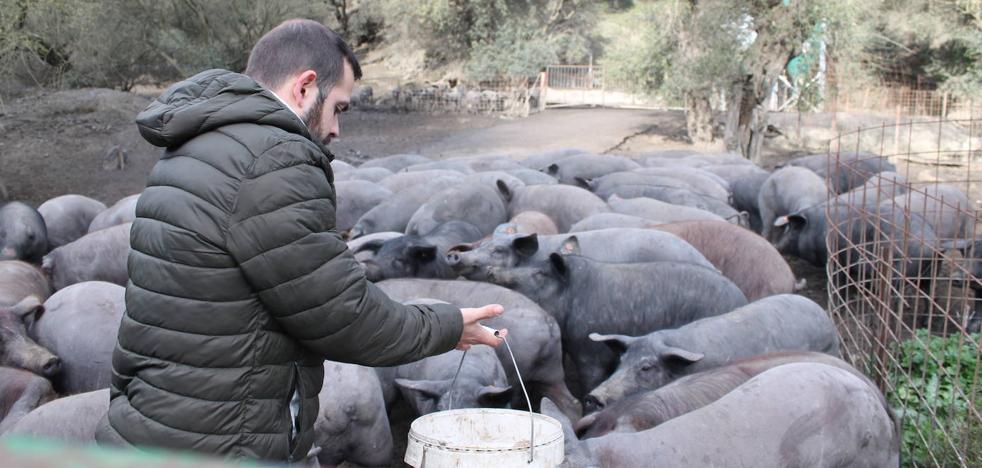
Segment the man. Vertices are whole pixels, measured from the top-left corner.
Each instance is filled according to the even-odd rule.
[[[497,345],[498,340],[477,322],[501,314],[501,305],[461,310],[451,306],[404,306],[389,299],[370,282],[334,228],[336,201],[327,143],[339,134],[339,115],[346,107],[361,68],[350,49],[334,32],[311,20],[289,20],[267,33],[252,49],[245,75],[222,70],[208,70],[170,88],[136,118],[141,133],[148,142],[166,149],[151,173],[137,206],[137,218],[132,227],[126,305],[114,354],[110,409],[97,430],[99,442],[191,450],[233,457],[294,461],[304,458],[311,446],[325,359],[386,367],[477,344]]]

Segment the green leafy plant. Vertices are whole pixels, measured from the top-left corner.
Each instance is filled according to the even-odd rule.
[[[982,466],[982,456],[977,449],[982,443],[982,420],[978,417],[982,410],[980,395],[972,393],[979,357],[979,334],[940,337],[931,335],[928,330],[921,329],[911,338],[897,345],[898,365],[891,371],[891,381],[895,383],[894,391],[889,396],[891,404],[897,409],[902,423],[902,456],[905,466],[955,466],[965,464],[969,466]],[[959,460],[958,451],[968,458]]]

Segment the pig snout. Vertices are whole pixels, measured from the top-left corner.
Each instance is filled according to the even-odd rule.
[[[472,262],[468,257],[467,252],[473,251],[474,245],[465,243],[455,245],[449,248],[447,253],[444,259],[447,265],[455,271],[459,273],[464,269],[466,269]]]
[[[52,377],[58,374],[62,368],[62,364],[61,360],[47,349],[37,344],[28,338],[25,337],[16,343],[8,343],[8,352],[9,362],[5,364],[21,368],[45,377]]]
[[[50,378],[60,373],[62,366],[62,362],[57,356],[53,356],[45,362],[41,368],[41,374],[46,377]]]

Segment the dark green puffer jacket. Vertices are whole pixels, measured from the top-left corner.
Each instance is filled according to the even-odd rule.
[[[110,411],[96,430],[99,442],[193,450],[219,455],[274,460],[303,459],[311,446],[325,359],[375,366],[396,365],[453,349],[461,335],[462,317],[452,305],[404,306],[391,300],[365,278],[363,271],[335,230],[335,198],[329,151],[311,137],[305,125],[268,91],[247,76],[222,70],[208,70],[170,88],[137,117],[140,132],[149,143],[166,148],[137,204],[137,218],[132,227],[126,305],[114,354]],[[296,437],[292,437],[289,401],[296,388],[302,397]]]

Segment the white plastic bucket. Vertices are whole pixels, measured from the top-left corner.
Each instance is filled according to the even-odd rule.
[[[564,458],[563,430],[559,422],[548,416],[513,410],[482,409],[460,409],[433,413],[420,417],[412,423],[408,439],[408,446],[404,461],[415,468],[441,468],[445,467],[492,468],[519,467],[540,468],[559,466]],[[533,435],[534,445],[530,454],[530,435]]]

